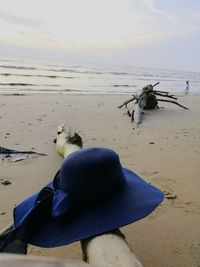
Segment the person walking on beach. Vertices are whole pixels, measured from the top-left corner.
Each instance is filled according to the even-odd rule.
[[[188,95],[189,93],[189,81],[186,81],[186,84],[185,95]]]

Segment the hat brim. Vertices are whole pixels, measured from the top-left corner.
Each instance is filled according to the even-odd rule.
[[[66,217],[57,219],[53,219],[46,224],[44,228],[43,226],[28,243],[33,245],[43,247],[57,247],[104,233],[117,228],[130,224],[143,218],[150,214],[164,199],[164,195],[160,190],[146,182],[130,170],[123,168],[123,170],[126,180],[125,186],[121,192],[113,195],[111,198],[101,205],[82,210],[78,212],[71,218]],[[14,210],[14,224],[16,227],[19,223],[34,206],[38,193],[36,193],[17,206]],[[52,187],[52,183],[48,185]]]

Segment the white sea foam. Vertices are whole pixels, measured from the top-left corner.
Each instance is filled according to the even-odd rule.
[[[143,87],[148,84],[154,84],[159,81],[161,83],[155,88],[158,90],[168,91],[177,94],[184,94],[186,80],[189,80],[190,84],[190,93],[196,94],[200,94],[200,73],[182,71],[140,68],[127,66],[97,65],[99,64],[87,66],[71,64],[53,64],[20,60],[0,60],[0,92],[51,92],[92,93],[125,93],[129,94],[133,93],[140,92]]]

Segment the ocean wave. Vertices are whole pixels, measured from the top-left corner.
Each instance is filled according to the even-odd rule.
[[[54,87],[58,87],[61,85],[55,84],[38,84],[24,83],[0,83],[0,86],[39,86]]]
[[[85,71],[78,70],[67,68],[58,68],[60,69],[52,68],[40,68],[25,66],[6,65],[0,65],[1,68],[11,69],[26,70],[38,70],[42,71],[59,72],[66,72],[70,73],[87,74],[91,74],[95,75],[93,74],[100,75],[104,73],[90,70],[83,70]]]
[[[37,77],[48,78],[52,78],[56,79],[57,78],[72,79],[76,78],[78,77],[67,76],[69,77],[65,76],[51,75],[41,75],[37,74],[39,75],[29,74],[20,74],[4,73],[0,73],[1,76],[12,76],[27,77]]]
[[[112,87],[136,87],[136,85],[120,84],[122,85],[118,84],[113,84],[115,85],[109,85]]]
[[[103,74],[102,72],[92,71],[87,71],[89,70],[84,71],[71,69],[66,68],[62,68],[60,69],[46,69],[47,71],[60,72],[67,72],[71,73],[86,74],[95,74],[99,75]]]
[[[124,72],[109,72],[110,74],[115,75],[130,75],[130,73]]]
[[[1,68],[15,69],[26,70],[35,70],[38,68],[33,67],[29,67],[19,66],[5,65],[0,65]]]
[[[38,86],[36,84],[22,83],[0,83],[0,86]]]
[[[159,80],[160,84],[157,88],[164,91],[168,90],[171,92],[183,92],[185,88],[185,81],[190,80],[190,92],[199,92],[200,88],[200,79],[198,73],[154,69],[140,68],[121,66],[106,66],[104,67],[96,65],[93,67],[89,65],[85,66],[73,66],[72,64],[48,65],[42,62],[18,61],[0,60],[0,91],[18,91],[29,92],[33,91],[38,92],[77,92],[100,93],[104,92],[113,93],[132,93],[142,89],[147,84],[154,84]]]

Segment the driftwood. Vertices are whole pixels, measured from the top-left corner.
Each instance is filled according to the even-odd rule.
[[[132,120],[133,122],[133,118],[135,122],[135,126],[138,127],[138,124],[142,122],[142,118],[143,110],[147,103],[147,96],[148,95],[144,94],[139,98],[137,105],[136,103],[135,106],[134,112],[132,112],[131,118],[132,116]]]
[[[83,254],[83,260],[88,263],[92,266],[107,267],[142,267],[142,265],[131,250],[128,245],[126,241],[124,236],[119,229],[116,229],[111,231],[95,237],[83,240],[81,240],[81,246]],[[82,139],[77,133],[76,134],[62,125],[58,127],[57,137],[54,141],[56,144],[56,149],[59,154],[64,158],[73,152],[82,149]],[[0,233],[0,243],[2,244],[8,236],[13,230],[13,224],[11,223],[4,229]],[[28,245],[23,243],[18,243],[18,247],[16,252],[16,247],[14,247],[14,251],[10,251],[8,252],[26,254],[26,249],[24,249],[24,245]],[[35,266],[30,264],[30,267]],[[55,265],[56,267],[61,265]],[[77,263],[77,267],[79,266]]]
[[[127,100],[122,104],[119,106],[117,107],[120,108],[124,106],[128,107],[127,106],[127,104],[133,101],[134,100],[138,101],[139,99],[140,98],[136,95],[133,95],[133,97]],[[150,86],[154,87],[158,85],[160,83],[158,82],[155,84]]]
[[[133,95],[133,97],[127,100],[122,104],[119,106],[117,107],[120,108],[124,106],[126,106],[127,109],[127,104],[131,102],[136,99],[137,99],[137,96]]]
[[[147,96],[146,102],[146,106],[145,104],[144,109],[153,109],[157,107],[158,107],[158,101],[163,102],[169,102],[177,105],[185,109],[189,109],[175,101],[171,101],[164,99],[157,99],[156,95],[169,98],[176,100],[178,99],[178,98],[168,92],[164,91],[158,91],[153,89],[155,86],[159,84],[159,82],[157,83],[153,85],[149,85],[145,86],[142,90],[142,92],[139,96],[135,95],[130,99],[126,100],[123,104],[119,105],[118,108],[125,106],[127,107],[127,103],[128,104],[133,101],[134,101],[135,99],[137,104],[139,100],[144,94]]]
[[[19,233],[18,231],[13,241],[9,245],[5,245],[5,241],[12,232],[13,230],[13,223],[9,223],[4,229],[0,231],[0,250],[1,252],[12,253],[23,254],[27,254],[27,249],[28,245],[27,243],[22,241],[24,239],[20,237],[22,236],[31,234],[30,227],[26,228],[26,225],[20,228]],[[73,134],[70,130],[65,130],[64,125],[60,125],[58,128],[57,136],[56,140],[54,140],[56,143],[56,149],[58,153],[59,154],[63,157],[65,158],[66,157],[73,152],[82,148],[82,140],[80,136],[76,133]]]
[[[158,103],[159,102],[167,102],[178,105],[179,106],[185,109],[189,109],[188,108],[180,104],[176,101],[172,101],[178,99],[178,98],[168,92],[164,91],[158,91],[154,90],[154,87],[159,84],[159,82],[153,85],[148,85],[143,88],[141,93],[138,97],[138,95],[132,95],[134,96],[130,99],[129,99],[119,106],[117,107],[120,108],[126,105],[135,100],[134,111],[133,109],[132,113],[129,111],[127,112],[130,117],[132,122],[134,121],[136,126],[137,127],[139,123],[143,122],[142,121],[142,118],[143,110],[147,110],[152,109],[159,108]],[[162,96],[164,99],[157,98],[157,96]],[[168,100],[164,98],[168,98],[173,99],[173,100]]]
[[[167,102],[175,104],[187,110],[190,109],[182,105],[177,102],[168,100],[161,99],[157,99],[157,101],[163,102],[161,101],[166,102]]]
[[[177,100],[178,98],[173,95],[170,95],[166,92],[156,91],[154,90],[155,95],[166,97],[171,98]]]
[[[40,153],[33,151],[21,151],[10,149],[3,147],[0,146],[0,160],[2,161],[7,160],[13,162],[19,161],[27,158],[40,156],[47,156],[46,154]]]
[[[0,256],[0,267],[47,267],[88,267],[88,264],[82,262],[70,261],[65,261],[61,259],[60,260],[52,258],[34,256],[30,255],[23,256],[25,255],[19,255],[3,254],[1,255]]]
[[[83,260],[90,264],[92,264],[96,266],[105,267],[143,267],[139,261],[130,249],[126,241],[124,236],[118,228],[114,230],[109,232],[98,236],[81,241],[81,245],[83,254]],[[69,154],[82,148],[82,140],[80,136],[76,133],[74,133],[68,129],[67,131],[64,126],[65,125],[59,126],[56,142],[56,148],[58,153],[64,158],[68,156]],[[75,138],[78,142],[78,144],[76,143],[71,144],[70,141]]]
[[[0,251],[2,247],[4,243],[4,242],[6,239],[10,234],[13,230],[13,223],[8,224],[5,228],[3,228],[0,232]]]

